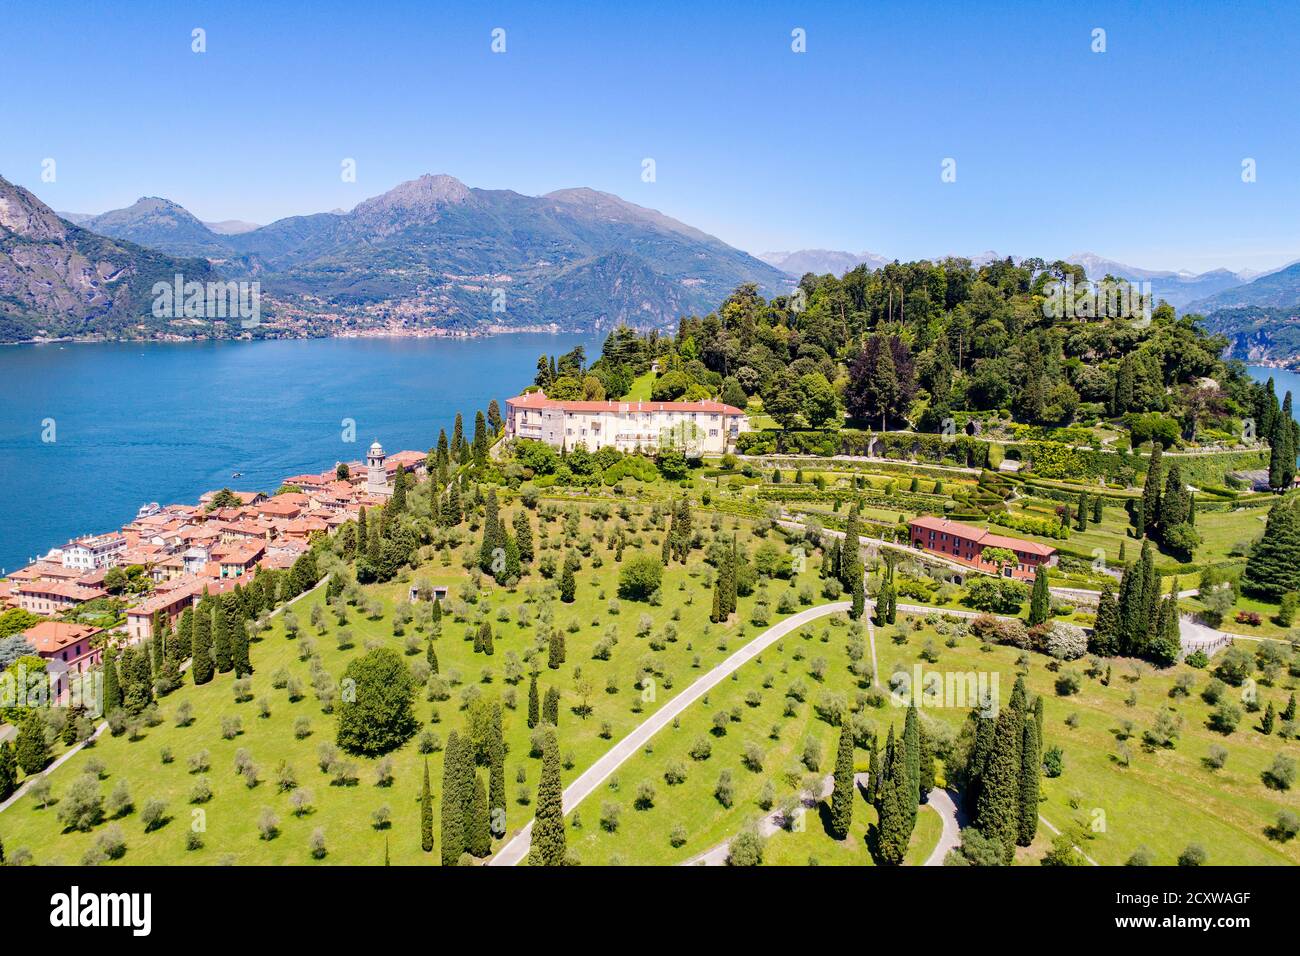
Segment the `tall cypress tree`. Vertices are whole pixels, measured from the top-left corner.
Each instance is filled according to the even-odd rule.
[[[486,790],[481,774],[472,771],[473,787],[470,834],[469,839],[469,853],[482,859],[491,853],[490,812]]]
[[[530,861],[533,865],[555,866],[564,865],[566,857],[566,840],[562,801],[563,797],[558,740],[555,731],[547,732],[543,748],[541,773],[537,798],[537,807],[532,833]]]
[[[1028,617],[1028,623],[1031,627],[1043,624],[1049,620],[1051,615],[1049,586],[1048,581],[1048,570],[1046,565],[1040,565],[1036,568]]]
[[[121,708],[123,703],[123,697],[116,659],[116,651],[110,647],[104,654],[102,663],[103,679],[102,693],[103,697],[103,712],[106,716]]]
[[[537,674],[535,671],[531,676],[529,689],[527,726],[531,729],[536,727],[540,720],[540,705],[537,681]]]
[[[1161,443],[1155,441],[1148,463],[1148,468],[1143,488],[1142,499],[1142,507],[1143,523],[1140,530],[1149,537],[1155,536],[1159,519],[1161,495],[1161,488],[1163,481],[1162,457],[1163,447]]]
[[[929,735],[926,734],[924,726],[919,726],[919,751],[920,755],[919,766],[920,777],[919,782],[919,788],[920,796],[923,801],[927,799],[929,794],[936,786],[936,771],[934,750]]]
[[[1076,524],[1077,530],[1082,531],[1087,531],[1088,521],[1088,497],[1086,491],[1080,491],[1077,505]]]
[[[1009,705],[1001,709],[995,722],[991,749],[981,777],[981,789],[976,812],[976,824],[985,836],[996,841],[1002,850],[1005,863],[1010,863],[1013,857],[1019,827],[1020,809],[1021,749],[1023,731],[1020,708]]]
[[[42,712],[36,708],[31,708],[19,729],[14,747],[15,758],[18,765],[29,777],[44,770],[50,760],[50,749],[45,737],[46,723]]]
[[[879,812],[878,837],[878,855],[882,863],[889,865],[900,865],[905,856],[913,824],[914,805],[908,811],[911,803],[910,784],[908,779],[905,756],[896,748],[887,777],[884,782]]]
[[[236,677],[244,677],[254,673],[249,654],[249,639],[245,622],[241,615],[235,613],[230,627],[232,663]]]
[[[461,752],[464,747],[460,735],[453,730],[449,735],[444,757],[441,811],[441,861],[443,866],[458,865],[460,858],[467,848],[467,835],[465,831],[465,794],[462,788],[462,765]]]
[[[193,616],[193,632],[191,642],[191,671],[195,685],[201,685],[213,680],[214,666],[211,654],[211,603],[206,594],[198,605]]]
[[[228,612],[227,603],[222,597],[216,597],[213,601],[212,657],[214,665],[218,673],[227,673],[233,668],[233,660],[231,644],[230,623]]]
[[[910,821],[914,822],[921,795],[920,786],[920,732],[918,712],[914,700],[906,712],[902,740],[907,783],[908,784],[906,807]]]
[[[16,755],[12,744],[9,740],[0,741],[0,802],[9,798],[17,787],[17,773],[18,769]]]
[[[488,804],[492,816],[491,824],[494,835],[499,836],[504,835],[507,798],[504,767],[505,747],[503,736],[503,717],[500,703],[493,703],[492,716],[489,728],[489,736],[487,745],[489,773]]]
[[[1100,656],[1114,656],[1117,651],[1117,633],[1119,625],[1119,606],[1112,586],[1108,581],[1102,589],[1095,618],[1093,633],[1089,642],[1089,651]]]
[[[878,744],[873,736],[868,771],[868,778],[867,799],[874,807],[877,803],[881,782],[881,768]]]
[[[853,738],[849,720],[846,716],[842,723],[833,781],[830,827],[835,838],[842,840],[846,838],[851,826],[854,807],[854,749]]]
[[[431,852],[434,847],[433,824],[433,806],[427,757],[424,762],[423,775],[423,782],[420,800],[421,810],[421,845],[424,852]]]
[[[1021,764],[1019,784],[1019,811],[1016,844],[1023,847],[1031,845],[1037,833],[1041,764],[1041,747],[1038,735],[1038,728],[1035,720],[1025,720],[1022,735]]]

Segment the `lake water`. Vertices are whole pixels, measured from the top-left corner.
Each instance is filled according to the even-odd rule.
[[[1291,391],[1293,398],[1293,413],[1300,421],[1300,373],[1295,372],[1284,369],[1261,366],[1247,366],[1248,373],[1253,380],[1260,382],[1265,382],[1271,377],[1274,381],[1274,387],[1279,403],[1283,400],[1287,391]]]
[[[375,438],[389,451],[432,448],[441,426],[451,434],[455,413],[464,413],[467,437],[472,434],[474,413],[495,398],[501,403],[533,380],[538,355],[562,353],[582,343],[590,360],[598,356],[601,339],[574,335],[519,334],[477,339],[336,339],[178,344],[66,344],[0,348],[0,568],[11,570],[76,535],[118,529],[146,502],[194,503],[204,491],[226,487],[272,492],[284,476],[329,468],[337,461],[362,459]],[[344,442],[343,419],[355,420],[355,441]]]

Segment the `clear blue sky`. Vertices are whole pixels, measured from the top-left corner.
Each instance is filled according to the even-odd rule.
[[[535,194],[566,186],[589,185],[664,211],[752,252],[811,247],[877,251],[902,258],[986,250],[1051,257],[1087,250],[1150,268],[1271,267],[1300,256],[1300,40],[1300,3],[863,3],[608,4],[266,3],[182,3],[3,3],[0,26],[0,174],[29,188],[59,211],[100,212],[151,194],[176,200],[202,218],[258,221],[351,205],[423,172],[447,172],[470,184]],[[490,30],[506,29],[507,53],[490,53]],[[207,53],[190,52],[193,27],[207,29]],[[356,184],[339,180],[345,156],[359,164]],[[940,182],[940,162],[957,159],[957,182]],[[1258,182],[1240,181],[1244,157],[1257,160]],[[794,27],[807,30],[807,53],[790,51]],[[1091,52],[1093,27],[1106,29],[1107,53]],[[57,182],[41,182],[41,160],[57,160]],[[656,159],[657,182],[641,182],[641,161]]]

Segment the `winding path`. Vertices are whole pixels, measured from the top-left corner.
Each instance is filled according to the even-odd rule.
[[[772,626],[708,671],[639,725],[595,762],[563,791],[562,806],[566,814],[582,802],[625,761],[640,750],[655,734],[732,673],[786,635],[821,617],[851,610],[851,602],[841,601],[806,609]],[[530,849],[532,820],[506,843],[487,864],[491,866],[513,866],[524,861]]]

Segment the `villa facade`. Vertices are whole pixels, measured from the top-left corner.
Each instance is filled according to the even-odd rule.
[[[508,439],[523,438],[543,441],[560,450],[570,450],[584,445],[588,452],[611,446],[625,453],[639,451],[652,453],[672,448],[692,457],[707,453],[719,454],[734,451],[738,434],[749,430],[748,419],[741,409],[716,401],[684,402],[614,401],[564,401],[547,398],[543,391],[537,390],[507,400],[505,434]]]
[[[934,516],[920,516],[909,521],[910,540],[914,547],[965,565],[986,573],[1021,579],[1032,579],[1040,565],[1054,566],[1057,558],[1056,549],[1039,543],[995,534],[985,529]],[[1017,564],[1001,567],[982,558],[983,549],[992,547],[1010,550],[1016,557]]]

